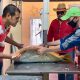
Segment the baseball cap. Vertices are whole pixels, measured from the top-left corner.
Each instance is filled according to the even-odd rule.
[[[80,9],[77,7],[70,7],[72,8],[68,9],[64,16],[61,17],[61,20],[66,20],[73,16],[80,16]]]

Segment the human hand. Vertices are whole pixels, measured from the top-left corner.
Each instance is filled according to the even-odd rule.
[[[11,59],[16,59],[20,58],[21,54],[18,52],[13,53],[11,55]]]
[[[27,45],[28,46],[24,46],[21,50],[20,48],[18,52],[22,55],[27,51],[37,51],[39,48],[39,46],[35,46]]]
[[[18,49],[20,49],[24,47],[24,44],[22,44],[18,43],[18,47],[17,45]]]
[[[42,54],[46,52],[47,48],[45,47],[40,46],[38,50],[38,54]]]

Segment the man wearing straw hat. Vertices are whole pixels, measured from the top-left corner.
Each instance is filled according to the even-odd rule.
[[[67,21],[62,21],[61,18],[66,12],[67,9],[66,9],[66,7],[64,3],[60,3],[60,4],[58,4],[57,8],[53,9],[56,13],[57,14],[57,18],[52,21],[49,28],[49,27],[48,36],[47,36],[47,39],[50,44],[53,41],[54,44],[54,41],[58,40],[68,35],[71,33],[75,30],[75,28],[73,28],[66,24],[67,23]],[[66,58],[67,60],[70,60],[70,57],[71,59],[74,59],[73,55],[74,56],[74,48],[68,49],[69,50],[61,51],[61,52],[57,52],[61,55],[58,56],[66,54],[66,56],[64,58]],[[65,80],[65,74],[59,74],[58,77],[59,80]],[[66,80],[73,80],[73,75],[71,74],[66,75]],[[70,53],[70,54],[67,54],[67,53]],[[53,39],[55,40],[53,41]],[[71,54],[71,55],[70,55]]]

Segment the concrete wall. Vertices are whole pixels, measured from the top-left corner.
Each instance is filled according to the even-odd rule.
[[[23,2],[22,5],[22,42],[25,43],[29,44],[30,42],[30,19],[33,18],[40,18],[40,13],[39,13],[43,5],[43,3],[41,2]],[[69,5],[74,4],[79,4],[80,6],[80,1],[71,1],[67,2],[69,1],[63,1],[65,2],[59,1],[61,2],[57,1],[59,2],[50,2],[50,7],[49,18],[49,22],[50,22],[54,19],[56,18],[56,12],[52,10],[54,9],[52,8],[56,8],[59,3],[65,3],[68,9]]]

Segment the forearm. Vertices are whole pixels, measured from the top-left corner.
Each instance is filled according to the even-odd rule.
[[[60,46],[59,44],[58,46],[50,47],[46,49],[46,52],[56,52],[61,51]]]
[[[18,53],[23,54],[25,53],[23,52],[34,50],[32,51],[37,51],[39,48],[39,46],[27,46],[21,49],[19,49]]]
[[[7,36],[5,40],[5,42],[6,42],[15,46],[18,47],[18,43],[11,39]]]
[[[61,44],[60,42],[60,45],[61,50],[66,50],[73,47],[78,46],[80,46],[80,28],[78,29],[73,33],[69,35],[63,39],[60,40]]]
[[[10,54],[6,54],[0,53],[0,58],[11,59],[12,57]]]
[[[27,48],[18,49],[20,50],[18,51],[21,55],[22,54],[27,51],[29,50],[28,46]]]
[[[60,40],[57,40],[53,42],[48,42],[47,45],[50,46],[55,46],[60,44]]]

